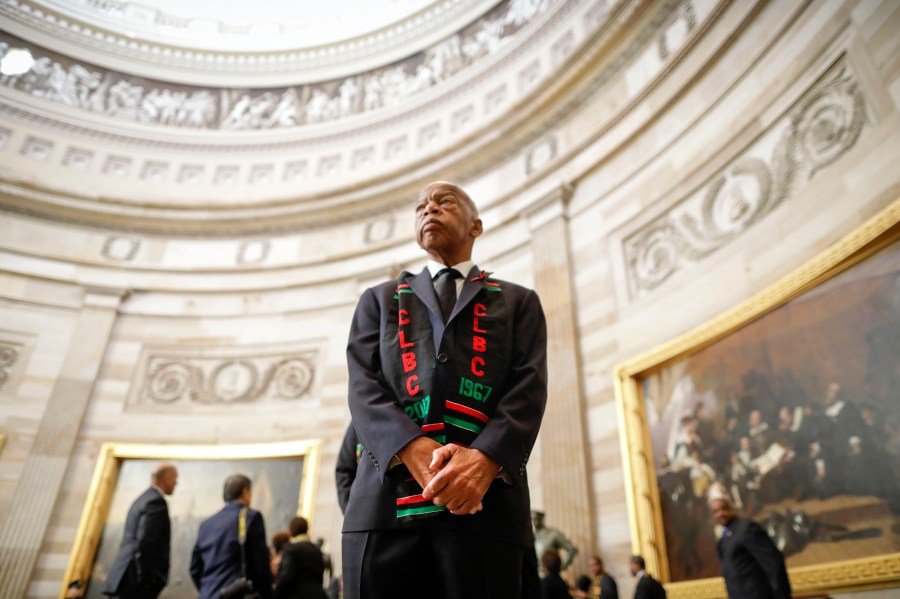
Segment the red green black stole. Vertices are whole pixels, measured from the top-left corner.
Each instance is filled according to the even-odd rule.
[[[408,272],[400,274],[384,342],[390,344],[383,368],[404,412],[420,426],[425,434],[441,444],[454,443],[469,447],[487,423],[502,395],[509,369],[509,349],[511,334],[501,282],[490,279],[485,271],[471,279],[481,284],[481,289],[449,325],[455,331],[455,347],[442,347],[448,360],[441,364],[437,363],[428,309],[405,282]],[[397,519],[405,521],[436,515],[446,509],[421,496],[422,489],[404,466],[397,466],[388,473],[397,486]],[[434,375],[436,367],[447,368],[446,376],[442,376],[443,388],[436,388]]]

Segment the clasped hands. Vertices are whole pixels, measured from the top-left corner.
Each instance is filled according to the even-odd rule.
[[[489,486],[500,470],[500,464],[479,450],[468,448],[452,443],[442,445],[427,437],[418,437],[401,449],[398,456],[423,489],[422,497],[432,500],[435,505],[444,506],[454,515],[462,515],[475,514],[483,508],[481,501]]]

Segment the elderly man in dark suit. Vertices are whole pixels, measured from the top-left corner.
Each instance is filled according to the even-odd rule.
[[[177,484],[178,470],[173,464],[159,464],[151,475],[151,485],[130,506],[126,519],[121,545],[103,589],[104,594],[125,599],[155,599],[167,584],[169,572],[171,527],[167,504],[164,496],[172,494]]]
[[[630,571],[637,580],[637,584],[635,588],[634,599],[666,599],[667,594],[662,584],[646,572],[646,567],[644,558],[639,555],[634,555],[630,557],[629,565]]]
[[[762,527],[752,520],[737,517],[728,498],[722,493],[712,494],[709,503],[715,522],[723,527],[723,533],[717,544],[717,553],[725,580],[729,599],[791,599],[791,589],[786,569],[784,557]]]
[[[254,589],[262,599],[269,599],[272,595],[272,582],[263,516],[257,511],[249,508],[251,501],[251,480],[243,475],[238,474],[227,477],[224,485],[223,498],[226,504],[220,511],[201,523],[191,559],[190,572],[194,584],[199,591],[199,599],[220,599],[221,591],[242,577],[242,549],[245,557],[247,579],[251,581]],[[245,542],[242,548],[239,539],[239,521],[241,512],[245,510]]]
[[[449,182],[433,182],[420,191],[415,207],[416,240],[432,260],[419,274],[401,273],[398,278],[367,290],[361,297],[352,321],[348,347],[349,401],[353,424],[364,448],[344,520],[343,551],[345,598],[356,599],[362,594],[373,599],[418,596],[440,599],[514,599],[539,589],[525,465],[539,430],[546,401],[546,324],[540,303],[534,291],[494,278],[474,265],[471,258],[474,242],[484,231],[475,205],[463,189]]]

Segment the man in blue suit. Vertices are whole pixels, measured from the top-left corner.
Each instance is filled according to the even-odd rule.
[[[199,591],[199,599],[219,599],[221,590],[240,578],[242,560],[239,539],[239,514],[243,508],[248,508],[246,514],[246,538],[244,548],[246,560],[246,578],[252,581],[254,590],[264,599],[270,598],[272,594],[272,583],[263,517],[258,511],[249,508],[251,500],[251,480],[244,475],[236,474],[227,478],[224,485],[223,498],[226,504],[220,511],[203,522],[199,528],[197,541],[193,549],[190,571],[194,584]]]
[[[353,425],[363,449],[347,505],[343,529],[344,598],[517,599],[539,592],[526,465],[540,427],[547,396],[546,325],[539,299],[533,290],[492,277],[472,262],[472,247],[483,230],[476,206],[467,193],[455,184],[438,180],[422,189],[415,203],[416,241],[431,259],[419,274],[404,272],[398,278],[368,289],[359,300],[348,341],[349,403]]]
[[[122,542],[103,589],[103,593],[112,597],[143,599],[156,599],[167,583],[169,574],[171,525],[165,495],[171,495],[176,487],[178,472],[173,464],[160,464],[151,474],[151,485],[133,502],[127,514]]]

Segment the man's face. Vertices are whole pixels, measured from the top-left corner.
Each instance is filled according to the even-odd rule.
[[[735,517],[735,515],[729,503],[722,500],[716,500],[711,503],[711,509],[713,518],[716,523],[722,526],[728,526]]]
[[[160,478],[158,485],[165,495],[172,495],[177,484],[178,473],[175,469],[168,471]]]
[[[749,419],[749,423],[751,427],[755,427],[760,425],[761,421],[761,413],[757,410],[755,410],[750,413]]]
[[[589,566],[591,574],[594,577],[600,576],[603,572],[602,564],[592,557],[589,561]]]
[[[482,225],[480,219],[475,218],[465,199],[460,197],[454,186],[437,183],[424,187],[417,200],[415,226],[418,245],[433,257],[438,258],[449,266],[456,263],[469,259],[474,241],[482,232]]]

